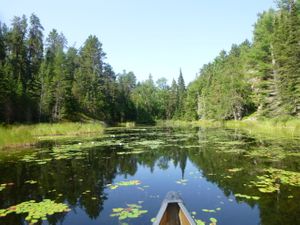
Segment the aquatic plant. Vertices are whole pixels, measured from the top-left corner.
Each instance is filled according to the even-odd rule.
[[[274,192],[279,191],[280,187],[280,184],[300,187],[300,173],[298,172],[287,171],[285,170],[273,168],[263,170],[269,174],[266,174],[261,176],[257,176],[258,181],[252,181],[251,184],[258,188],[259,191],[265,193],[270,193]]]
[[[217,223],[217,219],[215,218],[210,218],[211,223],[209,224],[212,225],[216,225]]]
[[[234,195],[236,196],[234,197],[249,199],[258,200],[261,198],[257,196],[252,196],[238,193]]]
[[[205,225],[205,222],[200,219],[195,219],[196,225]]]
[[[147,210],[142,210],[142,206],[135,204],[127,204],[128,207],[126,208],[114,208],[112,209],[113,213],[109,216],[114,217],[118,217],[119,220],[123,220],[129,218],[137,218],[144,214],[148,212]]]
[[[214,209],[202,209],[203,212],[212,213],[216,213],[216,210]]]
[[[41,202],[38,202],[38,203],[33,200],[27,201],[14,206],[12,206],[6,209],[0,209],[0,217],[4,217],[9,214],[11,213],[22,214],[28,213],[28,214],[25,219],[27,221],[31,224],[37,223],[40,220],[47,220],[47,215],[52,215],[55,213],[59,213],[66,212],[70,211],[70,210],[66,204],[60,203],[56,203],[53,201],[49,199],[45,199]]]
[[[100,123],[59,123],[55,124],[47,124],[27,125],[23,125],[5,126],[7,127],[0,126],[0,149],[10,147],[25,146],[29,146],[34,145],[40,141],[41,139],[48,140],[54,137],[57,139],[59,135],[64,136],[69,135],[67,136],[87,135],[93,133],[97,133],[98,136],[104,132],[104,126]]]
[[[106,186],[110,188],[112,190],[116,189],[121,186],[136,186],[141,184],[141,181],[139,180],[130,180],[128,181],[121,181],[114,184],[107,184]]]

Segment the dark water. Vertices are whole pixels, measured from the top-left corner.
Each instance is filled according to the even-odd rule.
[[[40,221],[36,224],[93,225],[127,224],[132,225],[151,224],[150,219],[155,217],[166,193],[171,190],[179,192],[183,198],[189,211],[194,213],[195,218],[202,220],[209,224],[210,218],[216,218],[219,225],[275,225],[300,224],[300,189],[297,177],[292,186],[278,181],[279,190],[271,193],[263,193],[255,186],[251,185],[251,181],[256,181],[258,175],[264,175],[267,168],[275,168],[289,171],[300,172],[299,140],[295,139],[290,140],[280,139],[270,141],[257,139],[239,131],[216,129],[192,128],[179,129],[169,128],[148,127],[137,129],[111,129],[107,131],[104,137],[89,139],[60,141],[47,143],[40,149],[6,157],[0,157],[0,184],[7,183],[14,183],[0,192],[0,210],[30,200],[41,201],[46,198],[69,205],[71,211],[67,213],[58,213],[47,217],[46,221]],[[113,208],[126,208],[128,204],[137,204],[148,212],[136,218],[129,218],[122,220],[110,216]],[[0,224],[6,225],[27,224],[25,220],[26,215],[12,213],[0,219]],[[138,185],[122,186],[112,189],[109,184],[116,184],[121,181],[129,181],[138,179]],[[260,197],[258,199],[235,197],[235,194]],[[213,210],[205,213],[205,209]],[[37,181],[30,184],[30,180]]]

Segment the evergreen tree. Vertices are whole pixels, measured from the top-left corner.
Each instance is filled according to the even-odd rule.
[[[66,39],[63,34],[59,34],[55,29],[50,32],[48,37],[46,41],[46,58],[41,67],[39,78],[41,82],[40,107],[41,114],[44,114],[45,118],[48,118],[52,121],[57,121],[61,119],[65,116],[65,110],[64,106],[65,102],[66,78],[67,77],[66,64],[66,59],[64,51],[64,47],[66,46]]]
[[[5,24],[2,24],[0,21],[0,121],[5,121],[5,115],[4,117],[5,110],[7,103],[8,98],[9,100],[9,95],[10,91],[9,88],[8,81],[5,69],[6,61],[6,52],[5,33]]]
[[[288,58],[286,68],[287,66],[286,72],[287,72],[284,80],[282,81],[286,83],[285,97],[284,102],[286,106],[288,114],[293,115],[300,115],[300,20],[299,15],[300,10],[296,6],[295,2],[291,0],[290,7],[290,11],[289,18],[288,22],[289,34],[287,42],[287,56]]]
[[[172,83],[169,92],[168,102],[167,107],[166,113],[167,115],[167,119],[172,119],[174,116],[177,108],[178,102],[178,87],[176,82],[173,78]]]
[[[75,113],[79,111],[79,107],[77,102],[73,94],[72,89],[74,84],[74,80],[75,72],[78,69],[79,65],[79,61],[77,53],[78,53],[77,49],[73,47],[70,47],[67,52],[66,55],[65,67],[66,71],[65,82],[65,93],[64,110],[65,118],[72,120],[77,120],[78,118],[77,114]]]
[[[38,112],[38,107],[40,96],[40,87],[39,72],[40,68],[43,58],[43,31],[44,29],[41,24],[39,19],[36,15],[32,14],[30,18],[30,25],[27,43],[28,53],[28,68],[27,66],[28,79],[27,83],[28,87],[27,94],[30,100],[30,104],[28,107],[28,113],[32,118],[28,119],[37,121],[39,117]]]
[[[119,119],[121,122],[128,121],[135,121],[136,119],[136,110],[133,102],[131,98],[131,95],[136,86],[136,77],[133,72],[129,72],[123,71],[123,73],[118,75],[117,84],[117,88],[118,92],[117,97],[117,110]]]
[[[116,76],[114,72],[112,67],[108,63],[104,63],[103,68],[103,72],[101,78],[101,88],[102,94],[104,97],[104,110],[103,112],[105,116],[105,120],[111,122],[117,120],[118,116],[116,112],[117,110],[117,91]]]
[[[103,76],[103,60],[105,55],[102,49],[102,45],[96,36],[91,35],[85,42],[79,53],[79,66],[75,73],[75,80],[73,88],[73,93],[79,104],[84,112],[92,116],[94,116],[100,119],[104,119],[105,117],[103,108],[104,106],[104,97],[101,88],[100,84],[104,82],[102,78]]]
[[[186,95],[186,89],[185,84],[182,73],[182,72],[181,68],[180,71],[177,84],[178,84],[178,92],[177,90],[178,99],[176,113],[176,117],[181,118],[184,114],[184,103]]]

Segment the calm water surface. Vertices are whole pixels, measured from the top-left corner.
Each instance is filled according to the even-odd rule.
[[[28,200],[42,201],[48,199],[67,204],[72,211],[65,213],[58,213],[47,217],[47,221],[40,221],[36,224],[93,225],[100,225],[127,224],[132,225],[151,224],[151,219],[156,216],[162,201],[167,192],[171,190],[179,192],[183,198],[189,211],[193,213],[196,219],[200,219],[209,224],[210,218],[216,218],[219,225],[275,225],[300,224],[300,188],[295,180],[296,185],[283,184],[278,177],[276,185],[280,189],[271,193],[260,192],[258,187],[250,183],[258,180],[257,176],[265,175],[268,168],[275,168],[289,171],[300,172],[299,139],[287,140],[283,139],[271,140],[261,140],[238,131],[218,129],[190,128],[173,128],[145,127],[129,129],[121,128],[108,129],[103,137],[72,140],[59,140],[42,144],[39,149],[6,156],[0,156],[0,184],[7,183],[13,183],[0,192],[0,209],[4,209]],[[148,212],[136,218],[127,218],[123,220],[111,216],[114,208],[129,208],[127,204],[136,204]],[[12,214],[0,218],[0,224],[7,225],[27,224],[24,214]],[[132,185],[125,186],[119,185],[121,181],[134,181]],[[237,197],[236,193],[256,198]]]

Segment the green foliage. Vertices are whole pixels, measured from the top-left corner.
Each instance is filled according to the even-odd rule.
[[[136,186],[141,184],[142,183],[138,180],[130,180],[128,181],[121,181],[114,184],[108,184],[107,187],[108,187],[112,190],[116,189],[122,186]]]
[[[132,218],[137,218],[144,214],[148,212],[147,210],[141,210],[142,206],[135,204],[127,204],[128,207],[126,208],[114,208],[112,209],[113,213],[109,216],[114,217],[118,217],[119,220],[131,219]]]
[[[14,206],[12,206],[6,209],[0,209],[0,217],[3,217],[10,213],[23,214],[28,213],[28,214],[25,219],[27,221],[31,224],[34,224],[39,222],[39,220],[47,220],[47,215],[52,215],[55,213],[59,213],[66,212],[70,211],[70,210],[67,205],[66,205],[62,203],[56,203],[53,201],[49,199],[44,199],[43,201],[39,202],[38,203],[33,200],[27,201]]]
[[[48,124],[26,125],[22,125],[8,126],[6,127],[0,126],[0,149],[4,148],[21,146],[25,146],[32,145],[37,143],[41,140],[48,140],[53,137],[57,138],[60,136],[68,136],[69,138],[74,135],[78,139],[77,135],[87,135],[93,133],[99,134],[103,133],[104,128],[102,124],[98,123],[62,123],[58,124]]]
[[[259,14],[258,19],[254,26],[253,39],[252,44],[247,40],[238,45],[233,44],[229,52],[223,51],[211,62],[202,67],[198,76],[193,82],[186,86],[181,69],[178,78],[173,80],[170,87],[164,77],[154,82],[151,76],[147,80],[137,83],[134,73],[124,71],[120,74],[116,74],[106,60],[102,44],[96,36],[90,35],[82,46],[78,50],[73,47],[67,48],[67,41],[63,34],[53,29],[43,43],[43,27],[38,17],[34,14],[30,15],[29,23],[25,16],[13,18],[11,28],[0,22],[0,122],[9,124],[16,122],[54,122],[67,120],[76,121],[81,120],[79,115],[83,115],[110,123],[123,122],[153,123],[157,120],[183,119],[188,120],[208,119],[219,120],[239,120],[253,113],[257,116],[276,117],[287,116],[300,117],[300,111],[300,5],[300,1],[277,0],[278,10],[270,10]]]
[[[196,118],[224,120],[233,119],[238,120],[256,111],[256,115],[270,117],[279,117],[283,115],[299,116],[300,106],[300,60],[299,56],[300,52],[300,16],[299,1],[278,1],[279,11],[270,10],[259,15],[258,20],[254,27],[254,34],[253,43],[245,42],[240,45],[233,45],[229,53],[222,51],[219,56],[215,58],[213,62],[203,66],[197,79],[189,85],[185,111],[187,120]]]
[[[197,117],[190,112],[197,112],[199,118],[224,120],[229,119],[241,119],[243,116],[252,111],[253,105],[251,98],[250,84],[246,82],[246,66],[243,65],[247,62],[247,55],[251,46],[247,41],[238,46],[233,45],[229,54],[222,52],[214,61],[214,62],[204,66],[201,71],[201,74],[194,83],[189,86],[188,95],[189,103],[185,106],[189,107],[193,107],[193,109],[188,109],[189,114],[188,117]]]

